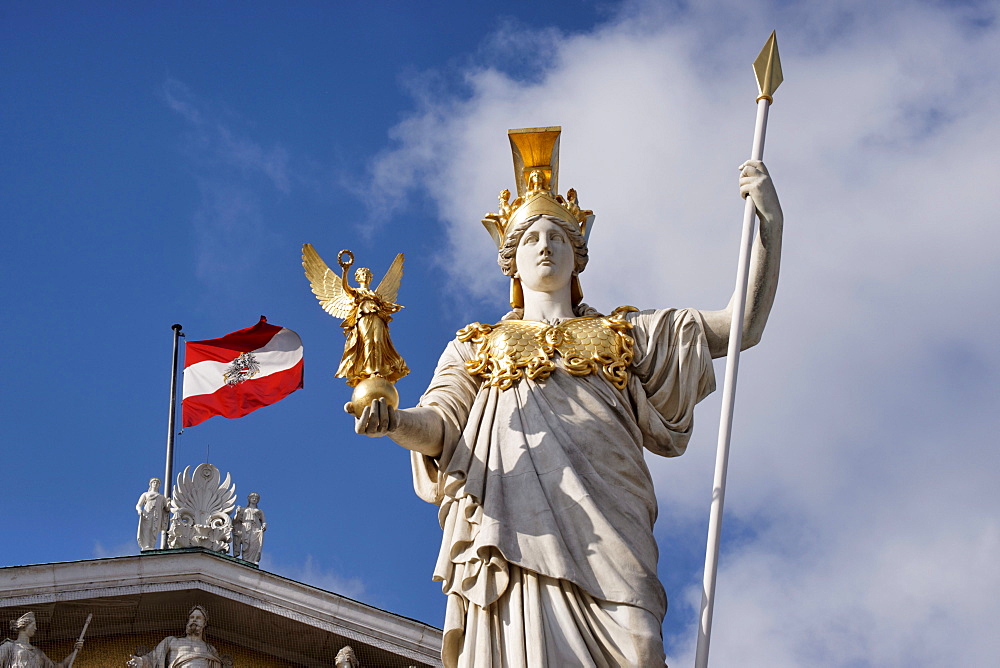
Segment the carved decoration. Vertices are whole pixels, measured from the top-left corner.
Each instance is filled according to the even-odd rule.
[[[232,535],[232,520],[230,516],[236,504],[236,489],[228,473],[222,482],[220,470],[210,464],[204,463],[197,466],[192,473],[189,466],[178,476],[171,500],[172,516],[168,540],[169,548],[200,547],[219,552],[229,552]]]

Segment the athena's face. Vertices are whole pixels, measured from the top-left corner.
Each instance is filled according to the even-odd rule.
[[[566,231],[556,220],[544,215],[536,221],[523,233],[517,248],[515,258],[516,276],[521,280],[522,286],[537,292],[553,292],[568,285],[572,277],[576,259],[573,247]]]

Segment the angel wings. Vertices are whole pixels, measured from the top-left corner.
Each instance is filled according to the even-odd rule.
[[[353,255],[348,251],[341,251],[338,258],[343,274],[339,275],[328,267],[311,244],[304,244],[302,258],[306,276],[310,282],[312,290],[324,310],[333,316],[343,319],[351,314],[358,301],[347,281],[347,271],[353,262]],[[399,253],[374,291],[387,305],[395,305],[403,271],[404,255]],[[350,256],[350,262],[339,261],[346,254]],[[366,272],[370,278],[370,270],[359,268],[358,272]]]
[[[370,269],[359,268],[355,275],[359,285],[353,288],[348,281],[348,271],[355,258],[349,250],[338,253],[338,262],[343,272],[339,276],[329,268],[310,244],[304,244],[303,249],[303,266],[313,292],[324,310],[334,316],[342,319],[345,338],[344,354],[335,376],[347,379],[349,385],[357,388],[364,380],[376,378],[392,383],[410,372],[389,337],[388,324],[402,307],[395,303],[403,271],[403,253],[398,254],[384,277],[374,291],[369,288],[372,278]]]

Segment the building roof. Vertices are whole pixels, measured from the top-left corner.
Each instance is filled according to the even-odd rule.
[[[88,613],[94,613],[86,638],[140,638],[182,635],[188,612],[194,603],[207,606],[209,617],[207,639],[222,646],[232,646],[276,659],[271,665],[332,666],[335,655],[344,645],[352,645],[363,666],[440,666],[441,631],[433,627],[318,588],[263,571],[237,559],[198,548],[146,552],[135,556],[0,568],[0,613],[12,618],[33,609],[40,626],[35,645],[69,643],[78,636]],[[78,668],[98,664],[87,661],[87,646],[74,664]],[[118,665],[123,665],[132,651],[131,647]]]

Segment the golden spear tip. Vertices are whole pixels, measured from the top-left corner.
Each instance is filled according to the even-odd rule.
[[[766,99],[769,103],[773,102],[773,93],[783,81],[775,31],[772,32],[753,65],[757,80],[759,91],[757,100]]]

